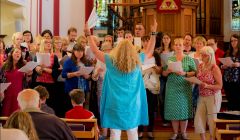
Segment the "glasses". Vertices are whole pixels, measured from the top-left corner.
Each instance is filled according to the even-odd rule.
[[[235,39],[233,40],[230,41],[232,42],[237,42],[239,40]]]
[[[62,42],[53,42],[56,44],[62,44]]]
[[[48,41],[44,42],[46,44],[51,44],[51,42],[46,42]]]
[[[210,46],[214,46],[214,44],[213,43],[209,43],[206,45]]]
[[[209,55],[205,53],[204,53],[199,54],[203,57],[208,57]]]
[[[144,30],[141,28],[135,28],[135,30]]]

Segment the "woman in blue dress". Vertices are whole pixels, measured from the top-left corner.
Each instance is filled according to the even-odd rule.
[[[127,40],[122,41],[109,53],[111,54],[106,54],[99,50],[94,42],[89,29],[86,24],[85,33],[88,38],[92,52],[95,54],[96,58],[106,64],[106,71],[103,84],[102,91],[102,95],[100,101],[100,109],[101,127],[107,128],[111,128],[110,140],[120,140],[121,134],[121,130],[127,130],[128,140],[138,140],[138,136],[137,129],[139,125],[148,125],[148,112],[147,105],[146,92],[142,78],[141,65],[145,57],[149,57],[153,54],[156,38],[156,34],[157,24],[156,19],[151,29],[152,33],[148,46],[148,47],[144,53],[138,53],[132,43]]]

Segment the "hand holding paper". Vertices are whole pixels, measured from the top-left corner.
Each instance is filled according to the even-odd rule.
[[[38,64],[41,65],[50,66],[50,53],[36,53],[37,61]]]
[[[228,66],[232,66],[233,62],[234,63],[230,57],[225,57],[227,58],[219,58],[219,61],[224,65]]]
[[[186,77],[185,80],[190,81],[188,82],[200,85],[202,82],[203,81],[201,81],[196,77]]]
[[[142,66],[142,71],[146,70],[155,66],[157,65],[155,64],[145,64],[143,65]]]
[[[168,65],[168,69],[171,69],[173,73],[174,72],[182,72],[183,70],[182,66],[182,62],[178,61],[176,62],[169,62]]]
[[[85,67],[84,66],[80,67],[80,70],[78,71],[80,74],[81,75],[88,75],[93,71],[94,67]]]
[[[96,26],[98,20],[98,16],[95,8],[94,7],[90,15],[87,23],[88,23],[88,26],[90,29]]]
[[[33,70],[38,64],[37,62],[31,61],[29,62],[27,62],[27,64],[18,70],[18,71],[26,73]]]
[[[0,83],[0,93],[4,93],[4,91],[12,84],[10,83]]]

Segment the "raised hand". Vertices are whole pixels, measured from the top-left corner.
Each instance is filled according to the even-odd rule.
[[[154,18],[153,25],[151,26],[151,30],[152,32],[156,32],[157,30],[158,23],[157,22],[156,18]]]
[[[88,23],[86,23],[84,27],[84,32],[86,37],[87,36],[91,35],[90,28],[89,30]]]

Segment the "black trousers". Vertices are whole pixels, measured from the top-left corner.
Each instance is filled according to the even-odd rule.
[[[152,132],[154,127],[154,120],[155,118],[154,113],[156,109],[157,105],[157,95],[152,93],[151,92],[150,90],[146,89],[147,96],[148,108],[149,124],[147,127],[147,130],[148,132]],[[143,126],[139,126],[138,129],[139,132],[143,132],[144,127]]]
[[[224,89],[226,96],[226,97],[228,101],[227,106],[228,104],[228,110],[233,110],[233,111],[237,110],[240,111],[240,102],[239,104],[240,100],[240,83],[228,82],[224,81],[223,83]]]

